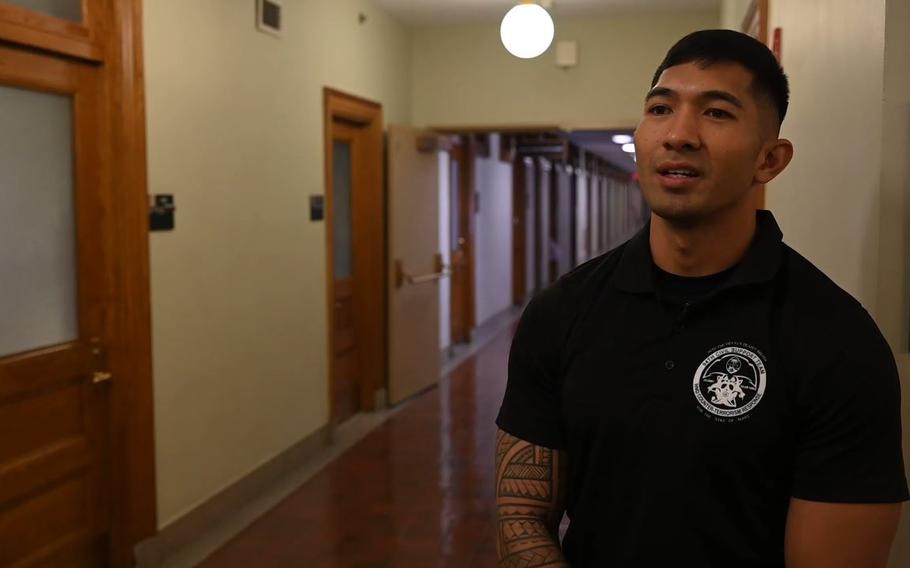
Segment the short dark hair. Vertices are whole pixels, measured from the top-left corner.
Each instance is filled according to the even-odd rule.
[[[674,66],[694,62],[706,67],[718,62],[733,62],[741,65],[753,74],[753,88],[756,92],[767,96],[776,108],[780,125],[783,121],[787,111],[789,100],[789,87],[787,77],[773,53],[761,42],[743,33],[731,30],[715,29],[694,32],[679,40],[667,53],[655,73],[650,87],[656,85],[663,71]]]

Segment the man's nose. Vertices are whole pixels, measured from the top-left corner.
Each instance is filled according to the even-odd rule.
[[[678,112],[673,115],[671,119],[667,124],[668,128],[664,136],[664,145],[665,149],[678,151],[687,150],[694,150],[699,148],[701,143],[698,128],[697,118],[692,113],[686,112]]]

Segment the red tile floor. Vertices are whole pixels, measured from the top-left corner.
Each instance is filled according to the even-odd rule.
[[[508,351],[512,334],[511,326],[445,378],[439,386],[414,400],[201,564],[205,567],[303,566],[307,568],[428,567],[481,567],[496,566],[493,477],[495,419],[505,386]]]

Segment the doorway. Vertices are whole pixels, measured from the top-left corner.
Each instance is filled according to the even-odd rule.
[[[30,8],[0,3],[0,194],[9,206],[0,211],[0,241],[6,268],[0,310],[6,331],[0,331],[0,489],[0,565],[130,566],[134,544],[156,531],[148,262],[148,200],[146,189],[140,2],[74,0],[54,3],[27,2]]]
[[[329,390],[330,420],[333,425],[340,424],[358,412],[372,410],[376,407],[376,393],[386,385],[386,244],[382,107],[377,103],[327,88],[324,92],[325,122],[325,204],[327,277]]]
[[[450,306],[451,340],[452,344],[467,343],[471,342],[471,332],[475,325],[474,282],[474,255],[473,222],[476,205],[474,183],[474,146],[473,135],[461,136],[459,140],[449,151],[450,157],[450,245],[451,273]]]

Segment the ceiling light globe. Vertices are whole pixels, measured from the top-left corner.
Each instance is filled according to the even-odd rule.
[[[552,18],[548,12],[538,4],[524,3],[513,7],[504,17],[501,24],[500,33],[503,45],[511,54],[519,58],[528,59],[538,57],[546,51],[553,41],[555,29]]]
[[[625,152],[630,153],[634,153],[635,151],[635,147],[634,143],[627,143],[622,145],[622,150]]]

